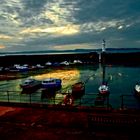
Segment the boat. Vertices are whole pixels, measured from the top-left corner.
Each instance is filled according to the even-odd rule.
[[[82,64],[82,61],[80,60],[75,60],[74,59],[73,64]]]
[[[62,85],[61,86],[62,82],[61,79],[53,78],[46,78],[48,79],[44,79],[41,84],[42,88],[44,89],[48,89],[53,88],[51,89],[57,90],[61,89]]]
[[[102,84],[100,85],[98,89],[99,93],[100,94],[104,96],[109,95],[109,88],[107,84],[107,82],[102,82]]]
[[[64,61],[59,64],[62,65],[66,66],[70,65],[68,61]]]
[[[137,82],[134,87],[134,92],[136,96],[140,99],[140,82]]]
[[[52,64],[52,63],[48,61],[48,62],[45,63],[46,66],[51,66]]]
[[[82,82],[78,82],[72,85],[72,94],[73,98],[80,98],[84,93],[85,95],[85,84]]]
[[[38,87],[39,89],[41,85],[41,81],[31,78],[28,78],[24,80],[20,85],[20,87],[21,87],[23,92],[26,91],[28,93],[32,92],[38,89]]]

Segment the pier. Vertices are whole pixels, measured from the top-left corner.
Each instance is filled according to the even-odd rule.
[[[85,63],[84,64],[88,63],[95,64],[102,63],[116,65],[120,64],[123,65],[139,65],[140,61],[140,52],[109,52],[106,50],[107,51],[95,52],[94,51],[86,53],[82,53],[64,54],[53,54],[31,55],[10,55],[0,56],[0,66],[11,66],[15,64],[27,64],[31,65],[38,64],[44,64],[48,61],[54,62],[58,61],[57,62],[67,61],[80,60]]]
[[[89,52],[85,53],[70,53],[64,54],[66,53],[62,54],[37,54],[29,55],[31,54],[17,55],[10,55],[0,56],[0,66],[10,66],[8,65],[12,66],[14,64],[27,64],[32,65],[40,63],[38,64],[44,64],[49,61],[52,62],[60,62],[64,61],[73,62],[75,60],[80,60],[86,64],[87,63],[91,63],[95,64],[99,63],[99,54],[96,52]]]

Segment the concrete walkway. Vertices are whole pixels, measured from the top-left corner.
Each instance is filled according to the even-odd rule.
[[[76,139],[85,140],[94,140],[92,139],[99,140],[106,139],[111,140],[109,139],[116,140],[121,139],[125,140],[133,138],[133,140],[138,137],[136,129],[140,126],[140,114],[135,112],[134,113],[124,112],[118,112],[114,111],[108,112],[101,110],[100,111],[94,110],[90,111],[80,110],[62,109],[50,108],[46,108],[16,107],[12,107],[0,106],[0,138],[7,140],[33,140],[31,139],[40,140],[57,140],[61,139],[68,140],[78,140]],[[121,128],[124,123],[118,122],[119,123],[115,122],[114,118],[121,118],[125,119],[126,118],[130,118],[130,127],[125,131]],[[132,127],[133,123],[134,125],[136,120],[137,127]],[[116,126],[116,123],[118,124],[116,128],[111,126]],[[123,126],[129,126],[127,123]],[[113,120],[114,122],[115,125],[113,125]],[[112,119],[112,124],[110,123]]]

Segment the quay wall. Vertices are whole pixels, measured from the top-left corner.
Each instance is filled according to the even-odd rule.
[[[30,65],[38,64],[38,63],[43,65],[47,62],[49,61],[52,62],[58,62],[67,61],[72,62],[75,60],[80,60],[83,62],[88,63],[97,64],[100,62],[106,64],[124,64],[135,65],[139,65],[140,63],[140,52],[118,53],[102,52],[101,54],[96,52],[90,52],[88,53],[81,53],[63,54],[42,54],[24,55],[10,55],[0,56],[0,66],[9,66],[15,64],[32,64]],[[100,55],[102,56],[99,56]]]
[[[123,53],[112,53],[105,52],[101,53],[101,63],[108,64],[124,64],[128,65],[126,64],[131,65],[140,65],[140,52]]]
[[[99,63],[99,54],[95,52],[91,52],[89,53],[81,53],[65,54],[41,54],[25,55],[10,55],[0,56],[0,66],[7,66],[15,64],[44,64],[49,61],[52,62],[57,62],[68,61],[73,62],[75,60],[81,60],[83,62],[88,63],[86,62],[91,63]]]

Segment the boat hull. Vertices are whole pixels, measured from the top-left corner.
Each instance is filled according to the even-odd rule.
[[[139,100],[140,98],[140,92],[138,92],[134,87],[134,94]]]
[[[50,84],[46,85],[42,85],[41,87],[45,89],[52,89],[57,90],[61,89],[62,85],[61,87],[61,84]]]
[[[49,78],[51,79],[46,79],[42,81],[42,83],[41,87],[44,89],[52,89],[57,90],[61,89],[62,85],[61,84],[61,79],[57,79]]]
[[[81,98],[85,93],[85,87],[84,83],[80,82],[78,83],[77,83],[73,85],[72,86],[72,94],[73,98],[78,99],[76,98]]]
[[[39,81],[34,81],[33,83],[29,84],[20,84],[20,86],[22,90],[21,94],[22,93],[26,93],[29,94],[34,92],[40,88],[41,86],[41,82]]]
[[[110,93],[107,85],[106,84],[102,84],[102,86],[101,84],[98,90],[100,95],[104,96],[108,96]]]
[[[108,91],[99,91],[99,94],[103,96],[107,96],[111,93]]]

